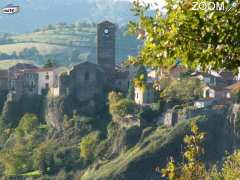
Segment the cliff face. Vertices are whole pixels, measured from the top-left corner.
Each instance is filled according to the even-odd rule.
[[[10,128],[14,128],[17,126],[20,119],[25,113],[35,113],[42,122],[44,120],[43,116],[44,106],[43,102],[44,98],[41,96],[35,95],[37,96],[24,96],[19,99],[16,99],[9,94],[8,95],[6,99],[3,104],[2,112],[1,113],[2,117],[5,122],[6,126]]]
[[[45,118],[48,124],[52,126],[57,129],[61,129],[64,116],[66,116],[69,118],[73,116],[73,114],[77,114],[81,116],[96,117],[100,116],[104,114],[106,110],[106,106],[105,104],[104,97],[94,97],[92,100],[84,102],[79,102],[74,96],[68,95],[70,96],[64,96],[53,98],[55,97],[47,97],[46,101],[45,102]]]
[[[239,148],[240,146],[240,104],[234,104],[230,106],[228,114],[229,126],[231,127],[231,131],[229,132],[231,132],[233,137],[234,137],[234,144],[235,148]]]
[[[206,164],[210,164],[218,162],[224,157],[226,151],[231,152],[233,151],[234,139],[232,132],[232,128],[228,120],[228,107],[215,107],[216,111],[213,110],[209,111],[203,111],[205,112],[204,116],[195,116],[190,119],[179,121],[174,128],[155,127],[157,128],[149,127],[141,131],[141,137],[136,144],[122,152],[121,154],[114,158],[99,164],[96,169],[94,167],[87,170],[81,179],[92,179],[93,177],[97,179],[119,179],[130,180],[135,179],[142,180],[151,179],[156,180],[161,178],[160,174],[159,174],[154,171],[157,166],[163,167],[168,160],[170,156],[173,156],[176,161],[181,161],[181,155],[184,147],[183,138],[185,135],[189,133],[190,120],[196,120],[201,130],[207,134],[204,145],[205,151],[203,159]],[[182,113],[179,117],[183,117]]]
[[[197,108],[190,106],[191,107],[179,108],[178,110],[177,106],[171,109],[168,109],[161,117],[160,121],[163,121],[164,125],[168,126],[166,127],[171,127],[175,125],[178,122],[188,119],[198,116],[209,116],[212,114],[222,115],[224,116],[228,110],[228,106],[226,105],[221,105],[219,106],[214,106],[206,108]]]

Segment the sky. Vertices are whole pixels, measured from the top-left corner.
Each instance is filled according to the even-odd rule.
[[[126,1],[131,2],[134,0],[0,0],[0,10],[4,7],[9,4],[20,5],[20,13],[13,15],[4,15],[0,13],[0,32],[8,33],[19,33],[30,32],[37,28],[40,28],[49,24],[55,24],[60,22],[73,23],[77,21],[82,21],[87,20],[98,22],[104,19],[110,20],[119,24],[126,23],[129,18],[130,20],[132,15],[130,11],[131,7],[131,4],[123,6],[120,1]],[[155,2],[159,3],[160,9],[164,4],[164,0],[141,0],[147,2]],[[119,5],[113,7],[112,4],[114,1],[120,3]]]

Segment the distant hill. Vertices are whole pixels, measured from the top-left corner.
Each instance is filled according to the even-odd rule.
[[[13,16],[4,15],[0,14],[0,21],[1,27],[0,32],[11,33],[17,33],[30,32],[37,28],[50,24],[54,24],[62,22],[73,23],[77,21],[98,22],[105,20],[110,20],[122,25],[123,24],[127,24],[130,19],[135,19],[132,13],[130,10],[132,6],[130,2],[126,1],[118,0],[119,1],[113,0],[57,0],[30,0],[26,1],[17,1],[21,8],[20,13]],[[3,7],[7,5],[7,1],[0,1],[0,7]]]
[[[39,52],[41,55],[58,54],[56,53],[69,52],[70,50],[70,48],[62,46],[57,45],[53,45],[45,43],[15,43],[11,44],[4,44],[0,45],[0,51],[10,55],[14,52],[16,52],[16,54],[18,54],[26,48],[36,48]]]
[[[70,63],[73,61],[83,60],[87,60],[96,61],[96,23],[77,23],[68,25],[64,23],[60,23],[55,25],[49,25],[40,29],[36,29],[33,33],[26,33],[18,35],[9,35],[5,37],[6,42],[3,40],[0,44],[0,52],[8,54],[16,53],[17,55],[26,49],[36,48],[41,56],[47,56],[47,58],[56,59],[60,60],[65,63]],[[117,34],[116,45],[116,61],[119,63],[124,60],[130,55],[135,55],[138,53],[141,42],[134,37],[126,34],[127,30],[126,25],[118,28]],[[23,56],[19,58],[28,58],[28,56]]]

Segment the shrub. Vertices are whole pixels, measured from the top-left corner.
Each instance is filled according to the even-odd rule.
[[[170,98],[177,99],[184,101],[189,101],[193,100],[202,96],[202,85],[199,79],[183,79],[181,80],[173,80],[163,91],[161,95],[166,98]]]
[[[86,161],[92,161],[97,158],[96,148],[99,143],[100,139],[100,135],[98,131],[94,131],[96,132],[93,132],[82,138],[81,142],[80,143],[80,157],[81,157]]]
[[[111,92],[109,95],[108,100],[109,98],[109,109],[111,116],[112,114],[113,121],[118,121],[122,118],[121,117],[127,116],[126,115],[135,113],[136,106],[135,105],[134,101],[130,100],[126,98],[123,98],[121,94],[119,93]]]

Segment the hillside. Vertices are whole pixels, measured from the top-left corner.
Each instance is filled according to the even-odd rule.
[[[56,54],[66,52],[66,53],[70,52],[71,49],[70,48],[58,45],[53,45],[45,43],[15,43],[13,44],[6,44],[0,45],[0,50],[2,53],[6,53],[6,54],[10,55],[14,52],[16,52],[17,55],[22,51],[25,49],[36,48],[42,56],[43,55]]]
[[[10,33],[19,33],[30,32],[40,27],[45,26],[49,24],[54,24],[58,23],[63,22],[73,23],[77,21],[98,22],[108,19],[114,21],[119,24],[127,24],[129,20],[134,19],[132,12],[130,10],[132,6],[130,2],[121,0],[67,0],[69,1],[61,0],[54,1],[44,0],[35,0],[33,1],[16,1],[11,2],[20,5],[21,9],[20,13],[16,16],[4,16],[0,15],[1,32]],[[4,1],[0,1],[0,8],[5,6],[10,2]]]
[[[145,180],[150,179],[154,180],[161,179],[161,175],[154,170],[159,166],[163,167],[169,157],[172,156],[179,161],[182,150],[181,144],[183,144],[183,139],[184,135],[188,134],[191,121],[196,121],[204,132],[207,133],[207,139],[205,143],[205,147],[206,153],[204,158],[206,162],[215,162],[224,155],[225,151],[230,149],[231,145],[231,136],[227,130],[227,123],[224,118],[215,114],[207,118],[205,118],[200,116],[180,122],[176,127],[168,129],[164,127],[152,128],[147,128],[141,132],[142,134],[137,144],[131,148],[123,152],[118,156],[111,160],[106,160],[100,161],[91,166],[83,175],[80,179],[87,180],[96,179],[101,180],[108,179],[133,180],[131,179]],[[224,140],[216,140],[217,137],[224,137]],[[213,138],[216,141],[213,143]]]
[[[8,35],[5,37],[5,41],[0,42],[0,52],[10,55],[14,53],[17,55],[27,49],[35,48],[38,52],[33,52],[39,55],[44,56],[41,60],[37,60],[38,62],[43,61],[42,59],[47,58],[55,59],[59,62],[64,64],[69,63],[81,60],[87,60],[96,61],[96,24],[92,23],[78,23],[67,25],[63,23],[59,23],[61,24],[51,25],[38,29],[31,33],[27,33],[18,35]],[[120,27],[117,32],[116,43],[116,59],[117,63],[119,63],[127,58],[128,56],[137,54],[139,50],[140,42],[134,37],[127,35],[127,31],[126,27]],[[29,58],[24,56],[24,60]]]

